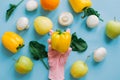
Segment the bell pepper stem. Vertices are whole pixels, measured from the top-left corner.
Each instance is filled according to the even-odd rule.
[[[117,17],[114,17],[114,21],[117,21],[116,18]]]
[[[62,31],[58,29],[59,30],[55,30],[60,33],[58,34],[62,34]]]
[[[24,45],[19,44],[19,47],[18,45],[17,50],[19,50],[26,45],[22,44]]]
[[[48,67],[42,58],[40,59],[47,70],[50,69]]]

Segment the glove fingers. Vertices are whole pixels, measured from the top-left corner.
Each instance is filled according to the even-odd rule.
[[[70,29],[68,29],[65,31],[70,33]]]
[[[51,30],[50,30],[49,34],[52,35],[52,33],[55,31]]]

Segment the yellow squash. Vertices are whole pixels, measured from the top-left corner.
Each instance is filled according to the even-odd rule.
[[[17,34],[13,32],[5,32],[2,37],[2,43],[4,46],[6,48],[13,53],[16,53],[18,50],[24,46],[24,40]]]
[[[54,49],[59,52],[63,54],[67,51],[70,46],[71,40],[71,34],[69,32],[65,32],[57,31],[53,33],[51,37],[51,45],[52,49]]]
[[[76,13],[80,13],[81,12],[86,8],[91,7],[92,3],[91,0],[69,0],[71,6]]]

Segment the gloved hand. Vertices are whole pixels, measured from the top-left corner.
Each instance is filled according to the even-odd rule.
[[[67,52],[64,53],[66,54],[61,54],[61,53],[57,51],[52,49],[51,46],[51,41],[49,38],[48,43],[49,43],[48,52],[48,60],[50,68],[49,73],[49,79],[52,80],[64,80],[64,68],[68,57],[72,49],[70,47]],[[50,34],[54,33],[52,32],[54,31],[50,31]],[[70,30],[67,30],[67,32],[70,32]]]

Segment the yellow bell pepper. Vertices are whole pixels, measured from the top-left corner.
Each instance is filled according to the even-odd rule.
[[[13,32],[5,32],[3,36],[2,37],[2,43],[6,49],[7,49],[13,53],[15,53],[21,48],[24,46],[24,40],[17,34]]]
[[[87,8],[91,7],[92,3],[91,0],[69,0],[71,6],[76,13],[80,13],[81,12],[86,8]]]
[[[52,49],[53,49],[63,54],[64,53],[67,51],[70,46],[71,40],[71,34],[69,32],[65,32],[57,31],[53,33],[51,37],[51,45]]]

